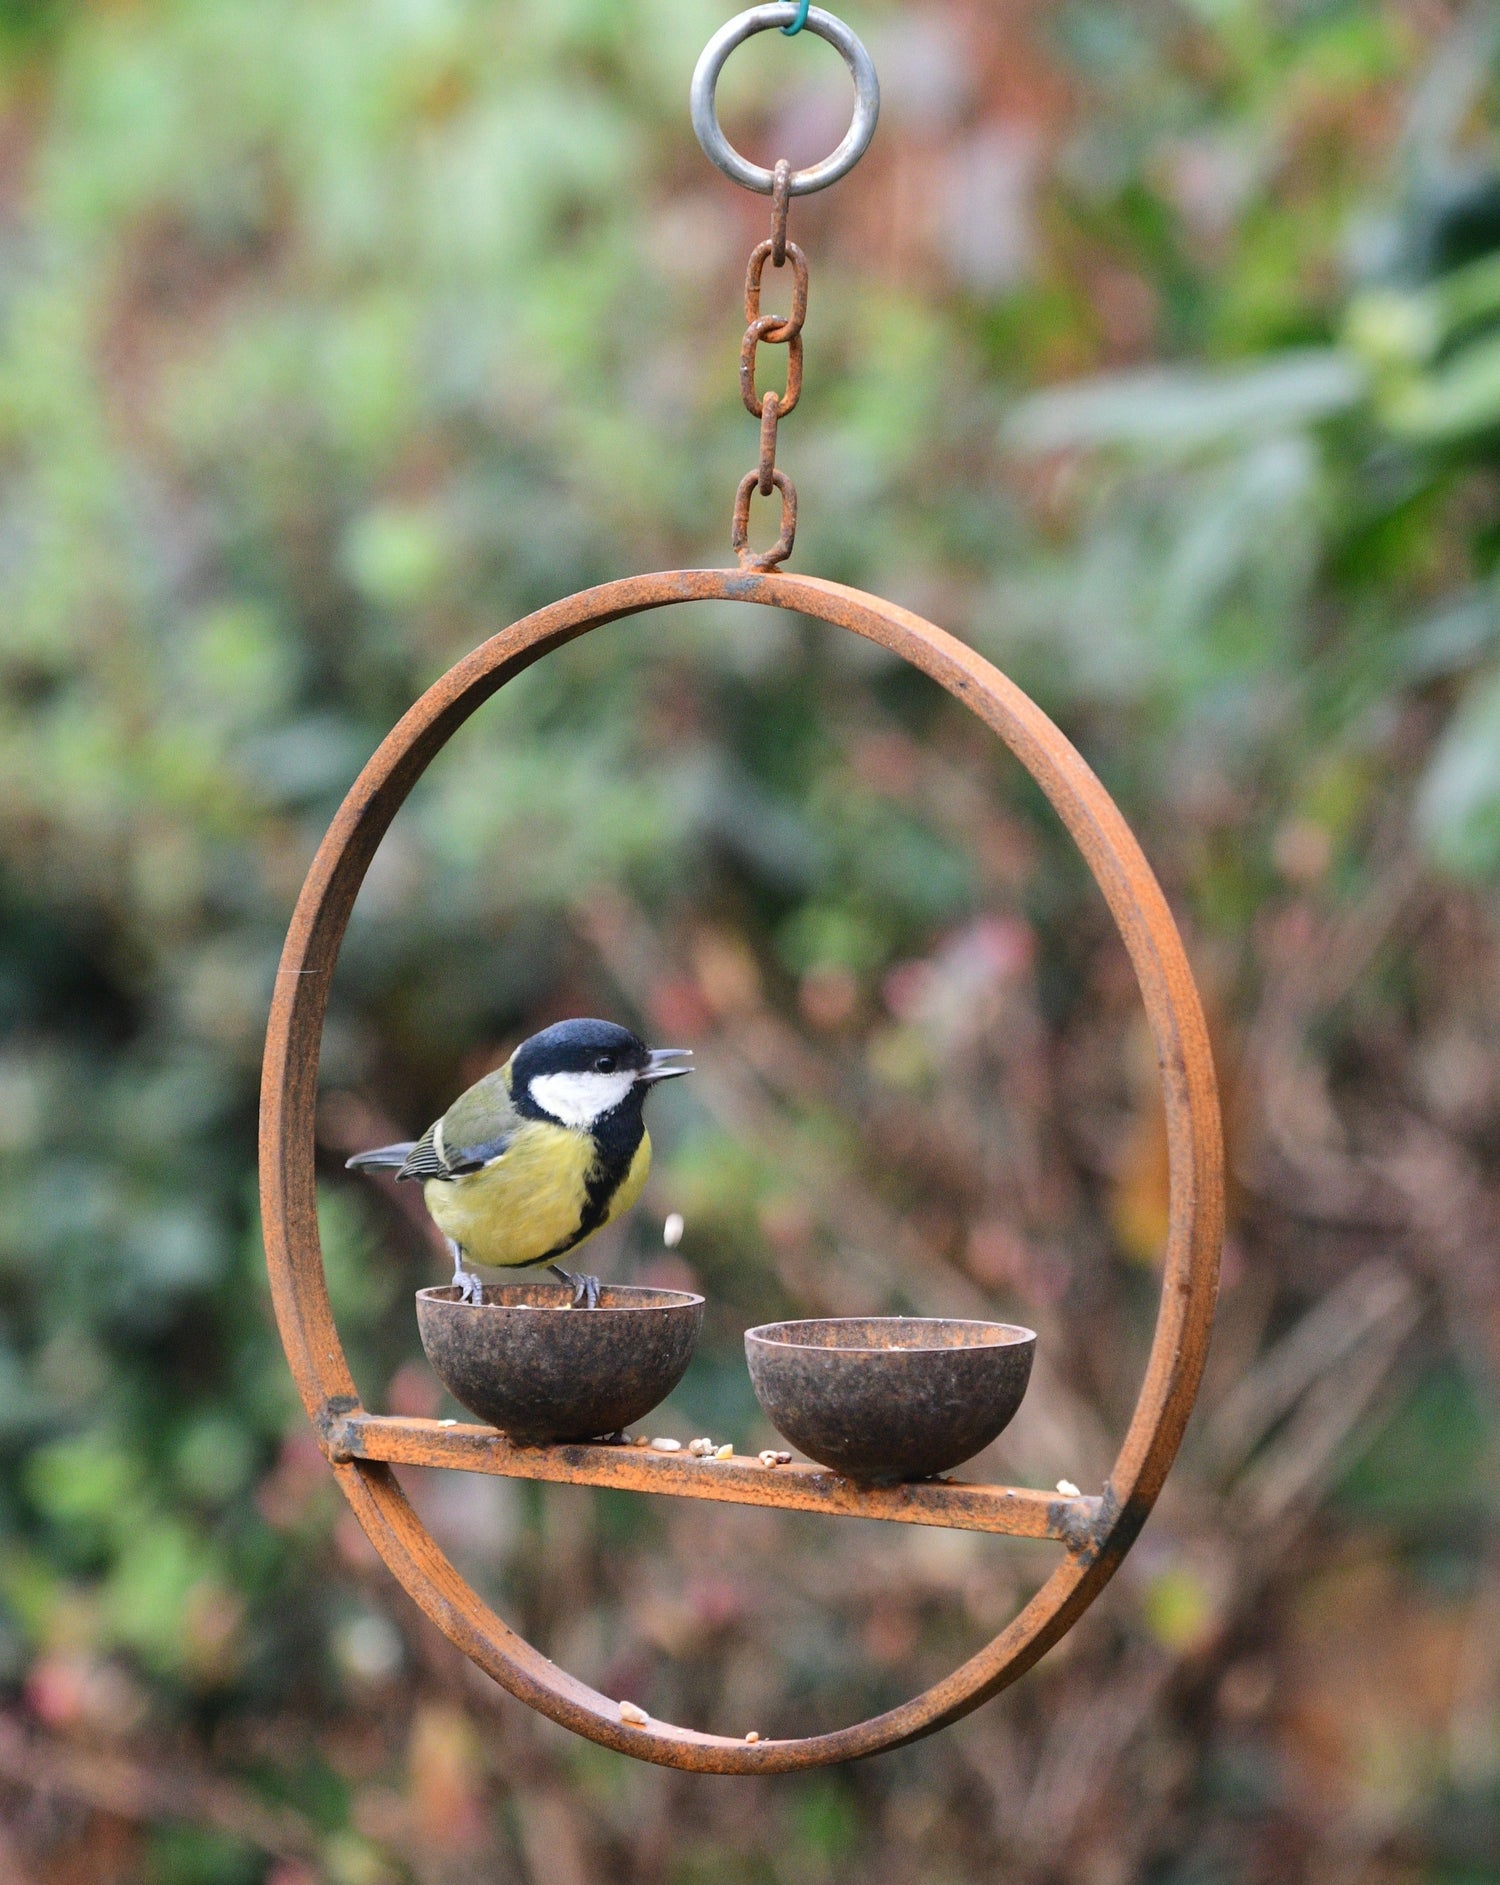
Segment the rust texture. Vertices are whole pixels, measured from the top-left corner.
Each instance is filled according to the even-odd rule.
[[[779,269],[785,262],[788,247],[787,228],[790,200],[791,165],[787,159],[777,160],[773,173],[772,196],[772,235],[770,239],[773,264]]]
[[[778,269],[789,259],[793,266],[793,291],[791,312],[785,319],[760,328],[758,338],[773,344],[788,342],[802,331],[806,316],[809,296],[809,270],[804,253],[797,244],[784,241],[781,259],[776,258],[776,242],[774,237],[763,240],[752,252],[747,267],[745,291],[746,322],[753,327],[762,320],[760,304],[763,272],[768,259]],[[758,405],[748,401],[752,417],[758,413]],[[789,405],[783,405],[783,411],[791,410]]]
[[[268,1029],[261,1108],[261,1207],[276,1320],[299,1392],[315,1425],[359,1404],[330,1310],[315,1216],[315,1113],[319,1051],[331,976],[357,891],[384,832],[421,773],[453,733],[500,687],[551,650],[626,615],[684,602],[723,599],[790,610],[830,623],[882,646],[930,676],[989,726],[1033,777],[1072,836],[1104,895],[1137,976],[1161,1072],[1168,1140],[1170,1209],[1158,1316],[1140,1396],[1104,1489],[1097,1523],[1071,1535],[1063,1560],[1017,1617],[988,1644],[933,1688],[865,1722],[824,1735],[752,1744],[661,1723],[623,1724],[616,1702],[564,1673],[516,1634],[465,1584],[422,1526],[386,1464],[359,1456],[334,1462],[337,1479],[381,1557],[429,1617],[488,1674],[529,1705],[594,1741],[663,1765],[714,1772],[781,1772],[851,1759],[906,1743],[955,1720],[1025,1672],[1077,1619],[1108,1581],[1151,1510],[1178,1447],[1201,1377],[1214,1310],[1223,1216],[1222,1141],[1212,1064],[1199,998],[1171,915],[1143,854],[1113,802],[1068,740],[1009,679],[954,637],[895,605],[830,582],[775,571],[673,571],[610,583],[545,607],[482,644],[430,688],[384,741],[351,789],[312,863],[287,935]]]
[[[763,402],[761,417],[760,455],[757,490],[762,497],[769,496],[775,487],[775,461],[778,425],[780,414],[779,394],[768,390]],[[738,519],[738,500],[735,514]]]
[[[463,1302],[455,1285],[422,1289],[416,1298],[419,1333],[430,1364],[459,1403],[516,1439],[531,1441],[585,1440],[618,1432],[650,1412],[677,1386],[686,1371],[702,1328],[704,1298],[683,1292],[603,1285],[597,1309],[574,1312],[572,1286],[527,1281],[485,1287],[481,1305]]]
[[[742,398],[747,410],[758,419],[763,418],[763,401],[773,395],[769,392],[763,395],[757,390],[755,377],[758,346],[762,340],[781,339],[779,331],[787,325],[779,316],[765,315],[757,318],[748,326],[742,344],[739,369]],[[778,396],[779,416],[784,418],[792,412],[800,401],[803,376],[803,345],[800,328],[786,336],[788,348],[787,383],[784,393]]]
[[[881,1488],[861,1488],[821,1467],[798,1463],[768,1466],[753,1456],[700,1460],[685,1452],[666,1453],[628,1444],[593,1443],[528,1447],[491,1428],[345,1410],[332,1412],[320,1430],[330,1458],[449,1468],[546,1481],[1055,1541],[1078,1551],[1091,1542],[1101,1501],[1095,1497],[1068,1498],[1027,1488],[932,1480]]]
[[[763,467],[747,474],[737,489],[732,526],[732,546],[746,570],[759,571],[773,569],[790,555],[795,539],[797,519],[797,493],[790,479],[777,468]],[[748,549],[749,519],[751,499],[763,477],[768,478],[770,486],[781,493],[782,505],[781,530],[776,544],[768,551],[756,553]],[[768,407],[776,398],[770,392],[766,397]]]
[[[882,1486],[930,1478],[968,1460],[997,1437],[1019,1409],[1029,1381],[1036,1342],[1035,1332],[1010,1325],[942,1318],[862,1317],[776,1323],[749,1330],[744,1339],[754,1394],[777,1430],[809,1457],[864,1486]]]
[[[739,366],[741,396],[746,409],[761,422],[758,470],[744,478],[737,489],[732,519],[731,544],[744,570],[772,571],[790,557],[795,544],[798,504],[795,485],[775,464],[779,421],[793,411],[801,398],[804,359],[802,334],[809,299],[809,270],[802,249],[786,239],[790,169],[784,159],[775,166],[772,195],[772,234],[753,249],[747,267],[744,301],[747,326],[742,342]],[[754,492],[768,498],[774,489],[781,493],[781,528],[775,545],[757,553],[749,548],[750,504]],[[779,270],[790,260],[793,272],[792,305],[787,316],[761,315],[763,273],[768,260]],[[788,347],[787,380],[784,392],[758,390],[756,383],[757,354],[761,342]]]

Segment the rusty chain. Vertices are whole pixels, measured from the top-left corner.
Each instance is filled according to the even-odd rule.
[[[758,467],[744,477],[735,496],[731,542],[742,569],[771,570],[791,556],[796,534],[797,492],[790,479],[775,464],[779,421],[795,408],[801,396],[803,368],[802,331],[808,306],[809,278],[806,259],[801,249],[787,238],[791,169],[785,158],[774,166],[772,197],[772,234],[752,250],[747,269],[745,289],[746,330],[741,347],[739,373],[742,400],[748,412],[761,423]],[[770,496],[774,490],[781,494],[781,531],[774,546],[759,553],[749,548],[749,518],[752,495]],[[760,310],[763,274],[768,260],[776,270],[791,262],[793,274],[792,306],[787,316],[763,315]],[[758,391],[756,380],[757,354],[761,342],[788,347],[785,391]]]
[[[737,184],[772,198],[771,236],[753,249],[747,270],[745,292],[746,328],[739,361],[741,393],[746,409],[761,423],[758,466],[741,481],[735,497],[731,542],[743,570],[770,571],[787,560],[795,543],[798,497],[793,483],[776,465],[778,426],[800,400],[803,371],[802,332],[808,305],[808,268],[802,250],[786,238],[790,198],[826,188],[853,169],[870,143],[879,115],[879,82],[866,48],[842,19],[802,0],[776,0],[751,7],[722,26],[705,47],[692,77],[690,108],[695,133],[709,159]],[[724,62],[739,44],[775,26],[791,37],[807,29],[837,49],[855,85],[855,107],[849,128],[837,149],[819,163],[796,171],[783,159],[770,172],[748,161],[727,141],[717,116],[716,87]],[[781,530],[775,545],[759,553],[749,548],[749,521],[752,496],[769,497],[774,490],[781,494]],[[760,313],[762,280],[767,259],[777,271],[791,261],[793,273],[792,308],[784,318]],[[757,356],[761,342],[788,347],[785,389],[760,391],[757,384]]]

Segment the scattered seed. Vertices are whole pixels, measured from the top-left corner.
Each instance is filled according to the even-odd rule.
[[[760,1461],[764,1466],[773,1467],[790,1463],[791,1456],[790,1452],[767,1449],[760,1452],[759,1457]]]
[[[437,1424],[443,1428],[451,1428],[458,1424],[456,1417],[449,1417],[439,1420]]]
[[[650,1449],[665,1453],[674,1453],[681,1450],[681,1442],[675,1438],[665,1437],[655,1437],[649,1441]]]
[[[638,1726],[646,1726],[650,1720],[647,1712],[638,1705],[628,1700],[618,1703],[619,1714],[622,1722]]]
[[[701,1459],[713,1456],[715,1452],[715,1443],[708,1436],[692,1440],[688,1448],[689,1454]]]
[[[1079,1488],[1068,1479],[1060,1479],[1056,1485],[1056,1490],[1065,1497],[1076,1498],[1081,1496]]]
[[[754,1744],[759,1742],[761,1737],[758,1731],[752,1730],[747,1732],[744,1738],[747,1743]]]
[[[630,1444],[636,1447],[643,1448],[648,1447],[651,1443],[647,1436],[641,1435],[633,1437]]]
[[[679,1213],[673,1212],[666,1217],[663,1228],[663,1243],[669,1249],[674,1249],[681,1243],[685,1227],[684,1217]]]
[[[716,1449],[713,1456],[716,1460],[728,1460],[733,1458],[733,1447],[731,1443],[726,1443]]]

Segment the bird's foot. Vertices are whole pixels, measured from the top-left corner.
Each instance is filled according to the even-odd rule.
[[[459,1301],[475,1305],[483,1305],[483,1283],[479,1277],[464,1268],[463,1252],[458,1244],[451,1239],[445,1239],[454,1264],[452,1283],[459,1291]]]
[[[598,1308],[601,1284],[598,1276],[570,1273],[557,1264],[549,1265],[551,1272],[563,1282],[571,1286],[574,1292],[572,1307]]]

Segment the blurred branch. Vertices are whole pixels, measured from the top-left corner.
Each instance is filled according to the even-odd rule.
[[[37,1877],[23,1861],[19,1847],[4,1824],[0,1821],[0,1872],[9,1885],[40,1885]]]
[[[1274,1530],[1298,1503],[1308,1509],[1322,1496],[1348,1452],[1348,1443],[1365,1422],[1388,1380],[1406,1338],[1415,1329],[1420,1313],[1414,1290],[1393,1297],[1340,1358],[1312,1380],[1281,1435],[1243,1475],[1235,1489],[1235,1501],[1243,1504],[1244,1518],[1236,1527],[1265,1541],[1273,1537],[1279,1549],[1286,1541]]]
[[[1395,1264],[1384,1258],[1368,1261],[1319,1301],[1230,1388],[1207,1420],[1201,1442],[1205,1459],[1221,1478],[1227,1479],[1250,1458],[1274,1424],[1290,1411],[1303,1396],[1372,1337],[1396,1324],[1406,1325],[1415,1293],[1409,1278]]]
[[[0,1717],[0,1779],[35,1793],[64,1795],[98,1812],[143,1822],[177,1820],[208,1827],[279,1857],[309,1859],[319,1857],[323,1842],[314,1827],[291,1809],[266,1805],[244,1788],[214,1776],[174,1771],[160,1763],[145,1764],[115,1753],[74,1747],[30,1733],[11,1717]]]

